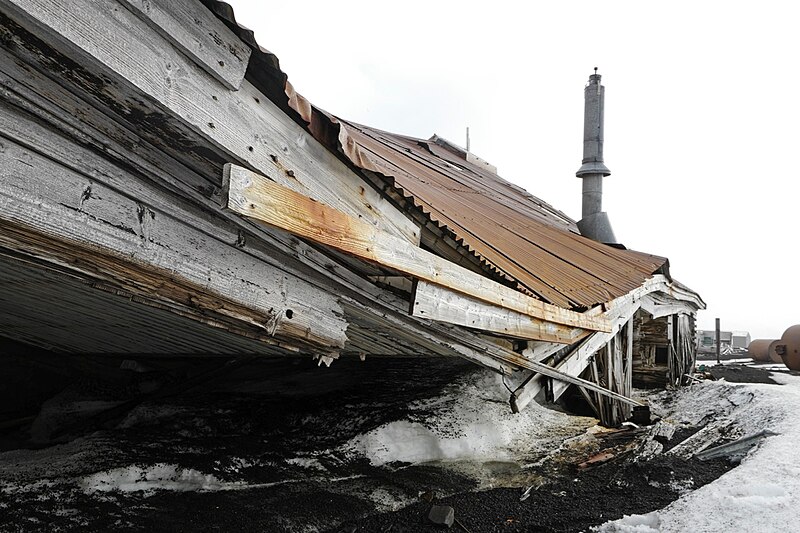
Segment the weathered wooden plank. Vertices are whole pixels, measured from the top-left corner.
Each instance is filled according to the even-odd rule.
[[[115,123],[113,115],[106,117],[32,68],[9,59],[0,47],[0,84],[14,91],[2,90],[0,96],[13,99],[14,103],[37,116],[36,124],[16,116],[0,124],[0,130],[12,133],[28,146],[46,147],[48,156],[81,171],[110,186],[127,190],[155,209],[170,212],[180,209],[184,222],[227,245],[233,245],[258,260],[308,281],[321,289],[339,294],[348,322],[357,320],[364,335],[347,329],[347,349],[361,352],[395,354],[400,342],[402,352],[457,356],[504,374],[509,374],[514,368],[513,357],[494,349],[493,344],[467,331],[444,324],[423,321],[409,315],[407,303],[342,267],[315,248],[287,233],[227,212],[195,213],[185,199],[212,212],[219,205],[197,190],[202,186],[185,180],[193,172],[159,151],[169,146],[156,147],[137,136],[139,132],[123,130]],[[139,186],[127,175],[120,175],[112,164],[89,157],[93,153],[101,153],[157,186],[157,191],[164,187],[176,196],[168,199],[153,193],[153,189]],[[81,145],[54,142],[59,134],[73,139]],[[28,48],[14,47],[14,51],[27,53]],[[48,131],[41,125],[46,123],[57,129]],[[376,339],[385,339],[378,345],[373,344]],[[6,77],[10,72],[16,77]]]
[[[15,104],[8,109],[24,109],[37,118],[25,118],[18,113],[0,114],[0,129],[27,146],[47,147],[48,156],[82,172],[86,172],[114,187],[119,187],[114,165],[120,165],[173,194],[167,201],[148,187],[138,187],[133,180],[119,180],[128,186],[131,194],[159,210],[170,211],[180,208],[187,223],[226,244],[234,244],[243,251],[272,266],[321,286],[338,283],[366,296],[371,301],[387,304],[407,312],[408,303],[389,292],[380,289],[292,235],[272,229],[219,208],[219,190],[214,194],[208,193],[210,182],[162,152],[168,145],[155,147],[131,131],[114,122],[113,117],[104,115],[31,67],[12,58],[0,46],[0,99],[6,99]],[[112,163],[104,164],[102,159],[93,159],[91,169],[81,165],[92,151],[103,153]],[[53,135],[72,139],[77,144],[54,142]],[[29,49],[21,46],[12,46],[13,51],[27,53]],[[8,29],[0,25],[0,33]]]
[[[561,371],[577,377],[584,371],[592,356],[612,339],[615,333],[607,332],[597,332],[592,334],[573,350],[557,367]],[[630,294],[613,301],[610,305],[610,309],[602,315],[612,320],[612,330],[617,331],[635,312],[638,307],[638,300],[634,300]],[[517,409],[522,410],[537,396],[542,389],[544,382],[541,375],[532,375],[512,394],[512,403]],[[553,387],[554,401],[558,399],[568,387],[570,383],[554,382]],[[655,290],[663,280],[656,283],[645,282],[648,289]],[[640,294],[644,291],[637,289],[635,293]],[[602,401],[600,407],[602,411]]]
[[[244,78],[251,52],[250,48],[244,43],[226,26],[200,3],[192,0],[121,0],[125,5],[201,67],[229,89],[238,90]]]
[[[211,77],[176,49],[169,45],[168,41],[116,0],[73,0],[67,4],[53,0],[0,0],[0,6],[20,24],[80,63],[102,69],[104,78],[116,85],[135,88],[162,107],[163,119],[167,121],[174,117],[217,146],[262,172],[274,171],[271,175],[286,187],[314,196],[327,204],[378,227],[388,233],[417,244],[421,235],[417,225],[385,199],[246,80],[242,82],[239,91],[215,90]]]
[[[577,385],[589,390],[593,391],[605,397],[611,398],[630,405],[639,406],[643,405],[642,403],[609,390],[589,381],[583,379],[566,373],[542,363],[527,361],[519,365],[530,370],[534,370],[541,374],[567,384]]]
[[[563,372],[573,375],[580,375],[586,368],[592,355],[613,339],[616,334],[622,327],[633,315],[639,307],[639,300],[629,303],[623,308],[614,310],[615,316],[612,323],[612,333],[595,334],[591,336],[572,354],[560,363],[557,368]],[[558,400],[568,387],[568,384],[561,382],[553,383],[553,400]]]
[[[559,343],[536,341],[529,341],[526,348],[522,351],[522,355],[529,359],[540,362],[566,347],[563,344]]]
[[[696,311],[696,308],[693,308],[691,304],[687,302],[675,301],[668,303],[663,303],[652,298],[646,297],[642,299],[642,309],[649,313],[653,319],[681,313],[692,313]]]
[[[625,378],[625,393],[630,394],[633,388],[632,383],[633,359],[634,329],[634,320],[633,318],[626,324],[626,355]]]
[[[0,161],[3,171],[0,181],[0,222],[3,226],[2,245],[9,249],[59,262],[92,277],[102,279],[139,297],[180,309],[200,320],[203,314],[225,316],[258,328],[265,339],[274,336],[288,345],[293,338],[299,346],[313,346],[322,351],[335,351],[344,346],[346,323],[335,297],[254,259],[232,246],[220,247],[218,242],[183,223],[180,211],[166,213],[126,197],[87,176],[78,173],[1,136]],[[117,170],[116,176],[126,176],[123,171]]]
[[[589,334],[589,331],[579,328],[569,327],[539,319],[484,302],[472,297],[457,293],[444,287],[423,281],[418,281],[412,303],[412,314],[419,317],[501,334],[525,340],[539,340],[562,344],[570,344]]]
[[[409,315],[391,311],[382,314],[381,319],[392,331],[391,335],[397,335],[409,338],[423,350],[430,350],[430,352],[445,355],[455,355],[505,375],[510,374],[519,367],[514,362],[517,354],[494,344],[486,342],[476,335],[462,329],[444,324],[422,325],[418,319]],[[343,296],[342,303],[348,316],[358,315],[368,322],[375,322],[374,310],[365,304]]]
[[[415,277],[529,316],[554,323],[592,330],[609,330],[610,326],[603,317],[591,317],[542,302],[447,261],[408,242],[381,231],[374,226],[278,184],[261,175],[229,163],[225,168],[223,195],[227,195],[227,207],[233,211],[314,241]]]
[[[179,212],[185,223],[225,245],[231,245],[257,260],[286,272],[290,278],[299,277],[326,291],[338,294],[348,321],[353,321],[357,312],[364,332],[361,349],[368,349],[372,339],[385,338],[387,347],[397,347],[397,342],[416,346],[416,353],[433,353],[461,357],[506,375],[518,368],[513,362],[518,355],[495,345],[461,328],[423,320],[407,315],[407,304],[340,265],[314,247],[281,230],[275,230],[232,213],[214,211],[218,205],[210,200],[204,184],[185,181],[188,175],[202,170],[181,157],[185,145],[189,151],[198,141],[194,138],[181,138],[178,152],[173,147],[144,139],[145,131],[125,129],[126,117],[113,114],[116,104],[98,100],[88,91],[66,92],[58,83],[70,86],[70,78],[62,78],[56,62],[59,53],[23,36],[19,41],[7,41],[16,58],[8,60],[8,49],[0,49],[0,97],[13,98],[14,104],[36,115],[36,128],[32,122],[18,123],[13,119],[5,122],[3,128],[14,129],[17,138],[24,138],[25,145],[47,150],[47,155],[113,188],[128,191],[156,211]],[[120,93],[120,85],[106,85],[102,95],[113,94],[124,104],[136,97],[134,92]],[[61,135],[78,143],[68,145],[52,141],[51,134]],[[120,167],[132,172],[149,187],[142,187],[127,174],[118,172]],[[16,38],[18,29],[12,26],[5,36]],[[167,191],[174,196],[160,196],[152,191]],[[142,108],[141,112],[150,115],[159,111]],[[90,154],[102,154],[103,159],[91,159]],[[184,312],[179,306],[172,306],[172,312]],[[55,129],[48,132],[42,128],[44,124]],[[215,176],[196,176],[211,180]],[[21,62],[19,53],[28,64]]]
[[[140,297],[115,287],[110,283],[78,273],[67,267],[12,253],[5,246],[0,248],[0,328],[2,336],[55,352],[121,354],[194,355],[216,356],[227,354],[286,355],[286,349],[279,348],[279,339],[268,337],[262,328],[250,326],[215,313],[205,313],[201,319],[184,312],[185,306],[150,299],[147,304],[142,303]],[[212,320],[217,323],[215,327],[208,327]]]

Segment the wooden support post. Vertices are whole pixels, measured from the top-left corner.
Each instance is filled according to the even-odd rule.
[[[627,339],[626,346],[626,368],[625,379],[626,383],[625,388],[625,395],[629,397],[632,393],[633,353],[634,331],[634,318],[632,317],[629,321],[626,326]]]
[[[600,374],[596,357],[600,354],[599,350],[591,359],[591,374],[592,380],[600,386]],[[596,393],[596,401],[598,409],[598,416],[601,420],[604,416],[606,405],[606,398]]]
[[[721,365],[720,354],[720,345],[721,341],[720,326],[720,318],[715,318],[715,325],[716,347],[716,357],[717,365]]]
[[[600,412],[597,405],[591,395],[586,389],[582,387],[578,387],[579,391],[595,414],[597,418],[600,418]]]
[[[614,381],[615,353],[616,335],[606,346],[606,388],[610,390],[614,390]],[[617,417],[616,415],[617,407],[616,402],[610,400],[609,405],[609,417],[605,422],[609,425],[613,425]]]

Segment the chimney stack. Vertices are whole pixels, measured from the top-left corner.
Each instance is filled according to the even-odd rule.
[[[595,73],[591,75],[584,91],[585,104],[584,127],[583,156],[582,165],[575,175],[583,180],[582,207],[582,218],[578,223],[578,227],[582,235],[591,239],[608,244],[617,244],[607,213],[602,211],[602,183],[604,177],[610,175],[610,171],[604,164],[603,159],[604,87],[600,82],[601,78],[595,66]]]

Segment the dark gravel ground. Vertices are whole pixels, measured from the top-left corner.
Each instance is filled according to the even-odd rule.
[[[522,490],[508,488],[459,494],[436,501],[436,505],[447,505],[455,508],[455,517],[469,532],[577,532],[629,514],[641,514],[662,508],[679,497],[682,491],[698,488],[712,481],[734,466],[725,460],[702,462],[695,460],[688,461],[661,457],[642,463],[607,463],[589,470],[568,472],[533,491],[525,501],[519,502]],[[426,517],[432,504],[421,502],[397,512],[378,515],[354,522],[347,523],[330,531],[341,532],[433,532],[442,530],[428,521]],[[464,529],[454,526],[454,530]]]
[[[49,442],[33,442],[30,424],[0,430],[0,472],[0,531],[327,531],[331,532],[442,531],[425,520],[432,503],[452,506],[460,523],[470,532],[515,531],[579,531],[627,514],[644,513],[664,507],[685,491],[701,487],[733,467],[725,461],[701,462],[661,456],[635,463],[630,452],[591,469],[578,469],[575,465],[605,445],[570,456],[556,456],[526,472],[529,479],[545,480],[520,503],[523,487],[479,490],[476,479],[438,464],[372,466],[364,460],[343,460],[334,454],[318,456],[324,471],[318,472],[285,461],[335,448],[355,435],[407,416],[410,401],[437,396],[453,380],[476,371],[471,365],[451,360],[405,359],[365,362],[341,361],[321,372],[309,360],[273,359],[239,368],[210,387],[202,387],[164,398],[153,398],[142,404],[168,413],[130,425],[120,424],[126,413]],[[160,371],[148,373],[118,372],[119,362],[83,360],[78,374],[66,360],[0,357],[5,372],[0,389],[6,420],[30,417],[47,397],[76,395],[81,400],[124,402],[157,385],[172,384],[219,366],[220,361],[153,363]],[[246,490],[84,493],[74,480],[102,470],[137,465],[144,467],[162,461],[227,480],[248,483]],[[396,494],[433,496],[393,512],[379,511],[369,495],[377,490]],[[760,382],[768,373],[760,369],[723,367],[715,376]],[[70,414],[48,430],[77,423],[81,417]],[[235,458],[251,458],[252,465],[231,470]],[[30,468],[30,457],[40,457],[45,472]],[[12,482],[25,489],[2,490],[5,482]]]
[[[730,365],[719,365],[709,366],[708,371],[712,374],[715,379],[723,379],[733,383],[754,383],[777,384],[770,376],[771,370],[748,365],[728,364]]]

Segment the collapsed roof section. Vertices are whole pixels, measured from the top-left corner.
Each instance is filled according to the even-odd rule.
[[[427,217],[453,236],[454,240],[479,259],[489,270],[515,288],[544,301],[567,309],[584,310],[613,300],[640,286],[657,272],[670,276],[667,258],[607,246],[581,236],[574,221],[545,202],[497,175],[489,166],[475,162],[436,137],[426,140],[389,133],[341,119],[314,106],[294,90],[279,66],[277,58],[257,44],[251,31],[237,24],[230,5],[212,0],[202,1],[255,51],[247,75],[260,83],[260,89],[297,120],[320,142],[358,168],[381,176],[387,185],[424,212]]]
[[[258,48],[249,31],[238,26],[228,5],[210,0],[177,0],[141,3],[128,0],[8,0],[8,13],[0,13],[0,71],[5,89],[0,96],[0,135],[6,148],[0,151],[0,275],[16,288],[0,301],[0,336],[54,350],[99,353],[210,353],[229,347],[230,353],[311,354],[328,365],[339,356],[460,356],[503,374],[527,373],[511,400],[517,410],[542,392],[553,400],[576,384],[606,422],[628,415],[635,357],[650,371],[656,363],[669,382],[679,384],[693,361],[693,316],[704,305],[697,295],[669,279],[666,259],[605,246],[580,237],[571,218],[498,177],[491,166],[442,139],[423,140],[391,134],[341,120],[312,106],[292,89],[274,56]],[[178,336],[164,329],[163,311],[193,322]],[[246,341],[227,342],[231,334]]]

